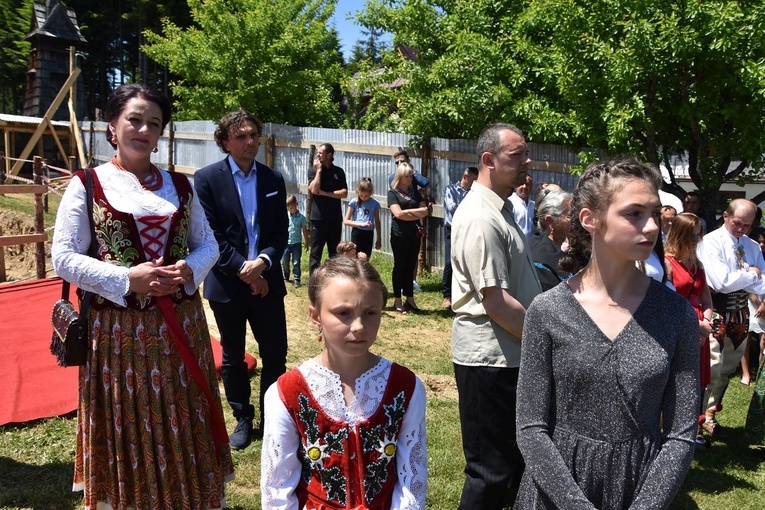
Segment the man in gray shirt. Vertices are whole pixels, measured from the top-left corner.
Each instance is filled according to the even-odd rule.
[[[474,510],[504,508],[508,484],[518,486],[523,470],[523,460],[516,444],[515,423],[516,389],[520,359],[522,330],[526,309],[541,289],[531,257],[526,237],[514,219],[512,203],[508,198],[515,187],[525,183],[529,164],[528,149],[521,131],[510,124],[494,124],[485,128],[478,138],[479,174],[471,189],[455,213],[452,224],[452,306],[455,313],[452,336],[452,353],[458,392],[466,477],[459,508]]]

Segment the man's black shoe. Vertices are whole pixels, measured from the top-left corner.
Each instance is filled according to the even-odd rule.
[[[248,418],[239,418],[237,425],[233,432],[229,437],[230,447],[234,450],[241,450],[246,448],[251,443],[253,426],[252,425],[252,419]]]

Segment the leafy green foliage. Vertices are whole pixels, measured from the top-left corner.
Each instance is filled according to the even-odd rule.
[[[353,119],[356,126],[444,137],[475,137],[488,122],[509,121],[526,130],[531,141],[566,144],[578,151],[583,147],[595,147],[612,154],[629,153],[641,155],[652,163],[668,166],[673,156],[683,155],[695,186],[712,193],[726,180],[748,181],[762,172],[765,140],[765,5],[751,0],[673,0],[665,2],[638,0],[607,1],[563,0],[524,2],[517,0],[371,0],[358,19],[364,25],[392,33],[396,48],[385,56],[386,71],[370,69],[344,83],[350,95],[366,90],[366,95],[351,105],[366,118]],[[403,58],[399,44],[418,49],[416,60]]]
[[[0,0],[0,109],[3,113],[20,114],[22,110],[24,95],[25,79],[29,55],[30,44],[24,39],[29,29],[32,12],[32,6],[33,0]]]
[[[348,61],[346,71],[351,74],[362,69],[364,64],[375,66],[381,65],[383,61],[383,52],[387,51],[387,44],[381,40],[383,34],[382,30],[374,28],[361,28],[360,31],[364,38],[357,41],[351,51],[351,56]]]
[[[691,178],[697,187],[710,191],[717,190],[724,180],[752,177],[760,172],[765,151],[763,112],[765,108],[765,10],[762,3],[735,0],[648,2],[637,0],[617,2],[586,2],[574,0],[560,0],[553,2],[532,2],[522,15],[516,30],[524,37],[522,50],[536,75],[535,97],[550,109],[563,113],[571,122],[571,133],[580,143],[603,148],[612,153],[628,152],[641,154],[654,164],[667,163],[672,155],[686,155]],[[530,116],[531,132],[543,131]],[[742,173],[748,163],[756,172]],[[730,168],[734,161],[743,162],[737,168]]]
[[[179,78],[171,83],[180,119],[217,119],[230,110],[246,108],[268,121],[289,124],[317,126],[335,126],[338,118],[337,98],[342,61],[337,34],[328,27],[328,21],[334,9],[334,0],[278,0],[267,2],[252,0],[188,0],[195,26],[184,29],[166,18],[162,23],[162,33],[146,32],[148,44],[143,48],[149,56],[164,65]]]
[[[394,34],[395,50],[385,56],[386,72],[370,71],[345,84],[349,90],[370,90],[372,99],[365,112],[386,128],[405,132],[447,137],[475,137],[487,121],[508,121],[513,119],[517,98],[514,92],[523,82],[525,71],[512,59],[506,57],[511,36],[505,28],[520,10],[521,1],[459,0],[435,2],[420,0],[394,1],[372,0],[358,20],[366,26],[374,27]],[[416,61],[402,56],[401,45],[416,49]]]

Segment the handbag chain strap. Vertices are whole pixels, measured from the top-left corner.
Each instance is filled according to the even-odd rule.
[[[96,236],[93,215],[94,187],[93,170],[89,168],[83,168],[85,174],[86,202],[87,212],[90,228],[91,240],[88,252],[89,257],[98,258],[98,244]],[[84,319],[87,315],[92,294],[92,292],[84,291],[82,297],[79,314]],[[62,299],[69,300],[70,284],[67,280],[62,280]],[[84,326],[88,321],[84,320],[80,322]]]

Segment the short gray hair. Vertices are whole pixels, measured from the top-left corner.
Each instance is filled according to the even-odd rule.
[[[550,215],[554,217],[559,217],[566,213],[567,206],[572,197],[572,194],[562,190],[550,189],[543,189],[538,193],[535,205],[535,215],[537,227],[540,232],[545,232],[544,219],[546,215]]]

